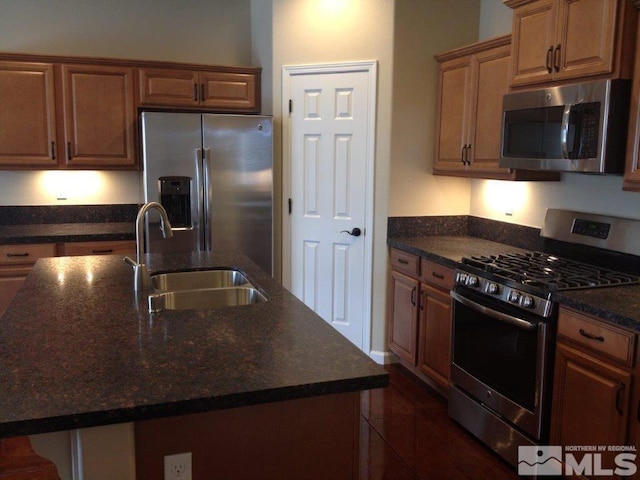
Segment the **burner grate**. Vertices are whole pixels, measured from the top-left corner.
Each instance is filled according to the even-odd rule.
[[[540,252],[522,252],[516,253],[487,256],[475,256],[463,259],[463,263],[513,281],[549,291],[592,288],[640,283],[640,277],[621,272],[558,257]]]

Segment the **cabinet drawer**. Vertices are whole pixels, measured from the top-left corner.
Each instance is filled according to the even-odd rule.
[[[633,353],[635,349],[635,334],[631,332],[611,326],[574,311],[561,309],[558,322],[558,335],[566,338],[597,353],[618,361],[628,366],[633,366]]]
[[[421,260],[421,279],[423,282],[449,290],[453,287],[453,283],[454,270],[451,268],[423,258]]]
[[[392,269],[402,272],[415,278],[418,278],[420,273],[420,258],[416,255],[404,252],[397,249],[391,249],[391,265]]]
[[[135,241],[130,241],[107,241],[85,242],[75,242],[65,243],[64,248],[64,255],[69,256],[92,255],[103,255],[120,254],[135,255],[136,249]]]
[[[0,245],[0,265],[14,265],[18,264],[25,265],[34,265],[38,258],[56,256],[56,244],[16,244],[14,245]]]

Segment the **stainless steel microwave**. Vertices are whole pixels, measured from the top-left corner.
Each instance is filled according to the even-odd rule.
[[[503,98],[503,118],[500,166],[519,169],[595,173],[622,174],[624,169],[625,152],[631,85],[629,80],[601,80],[506,94]]]

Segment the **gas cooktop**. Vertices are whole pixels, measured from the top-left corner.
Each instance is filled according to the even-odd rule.
[[[520,284],[532,286],[549,292],[577,289],[622,285],[640,283],[640,277],[621,272],[568,259],[541,252],[522,252],[502,255],[478,256],[463,259],[463,264],[469,265],[485,272],[489,272],[497,277],[511,280]]]

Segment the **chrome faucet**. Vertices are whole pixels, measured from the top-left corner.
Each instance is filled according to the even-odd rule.
[[[165,239],[171,238],[173,234],[172,228],[166,211],[160,203],[156,202],[148,202],[141,207],[136,218],[136,261],[127,256],[124,257],[124,261],[133,267],[134,273],[134,287],[135,291],[142,291],[146,289],[149,277],[147,267],[142,261],[144,253],[144,221],[146,213],[153,208],[159,211],[161,223],[160,226]]]

